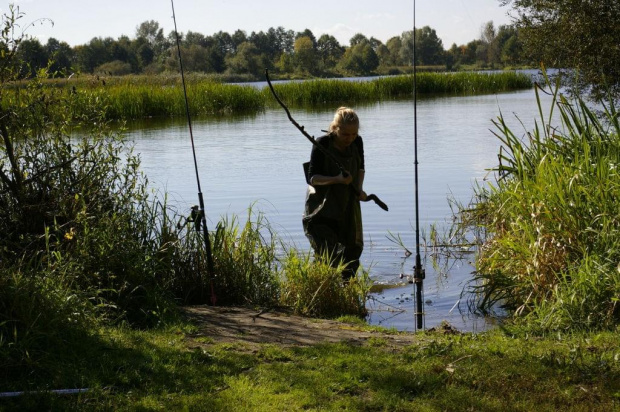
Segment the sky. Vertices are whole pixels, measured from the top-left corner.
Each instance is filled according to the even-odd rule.
[[[318,39],[323,33],[332,35],[343,45],[349,45],[349,41],[357,32],[384,42],[413,28],[413,0],[301,0],[174,0],[178,32],[194,31],[208,36],[220,31],[232,34],[239,28],[247,33],[263,31],[280,26],[298,32],[309,28]],[[148,20],[156,20],[166,35],[174,29],[171,0],[20,0],[10,1],[0,0],[0,12],[6,13],[11,3],[16,4],[25,15],[19,22],[28,35],[38,38],[44,44],[50,36],[74,46],[87,43],[94,37],[111,37],[116,39],[124,34],[134,39],[137,25]],[[416,27],[428,26],[435,29],[446,50],[454,43],[461,45],[480,38],[481,26],[490,20],[497,26],[511,23],[507,7],[500,7],[500,0],[416,0]]]

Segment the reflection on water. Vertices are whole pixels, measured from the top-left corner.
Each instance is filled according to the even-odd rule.
[[[256,115],[192,120],[200,178],[210,229],[225,214],[236,214],[245,217],[249,206],[255,202],[254,209],[262,211],[280,237],[287,243],[307,251],[309,245],[303,234],[301,223],[305,192],[302,164],[309,159],[311,145],[288,120],[283,110],[272,108]],[[418,102],[418,129],[419,187],[421,232],[424,238],[433,224],[441,231],[449,228],[451,217],[448,196],[467,204],[472,194],[472,184],[490,178],[485,169],[496,165],[499,140],[488,130],[493,128],[491,121],[502,112],[516,132],[523,130],[520,121],[530,128],[537,111],[533,90],[505,94],[424,99]],[[397,284],[413,272],[414,258],[406,258],[405,249],[389,239],[389,233],[398,234],[408,249],[414,251],[414,184],[413,103],[409,100],[373,103],[356,106],[361,122],[360,134],[364,137],[366,160],[365,191],[377,194],[390,208],[387,213],[371,202],[362,204],[364,219],[365,249],[361,261],[376,282]],[[183,212],[198,201],[193,161],[187,125],[181,118],[173,121],[130,124],[129,138],[135,141],[136,149],[141,155],[143,169],[153,186],[168,191],[174,204]],[[445,319],[462,330],[480,330],[488,326],[484,321],[458,311],[468,307],[461,300],[461,291],[471,277],[473,254],[452,265],[446,273],[439,273],[426,256],[425,307],[427,328],[435,326]],[[390,289],[373,296],[369,304],[371,322],[404,330],[414,328],[412,299],[413,285],[406,284],[400,288]],[[338,104],[309,111],[299,109],[291,111],[294,118],[311,134],[317,136],[327,127]],[[390,311],[392,306],[403,310],[396,315]]]

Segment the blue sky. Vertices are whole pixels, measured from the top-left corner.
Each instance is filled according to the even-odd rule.
[[[280,0],[174,0],[179,32],[193,31],[208,35],[221,31],[232,33],[239,28],[249,33],[280,26],[295,31],[312,30],[316,37],[326,33],[335,36],[341,44],[348,45],[351,37],[357,33],[375,37],[385,43],[388,39],[412,28],[413,24],[413,0],[308,0],[302,1]],[[21,21],[22,26],[35,22],[34,26],[28,27],[27,33],[45,42],[50,36],[74,46],[86,43],[94,37],[117,37],[124,35],[134,38],[137,26],[145,20],[156,20],[167,35],[173,28],[171,0],[24,0],[8,1],[0,0],[0,9],[4,14],[11,3],[17,4],[26,15]],[[510,23],[507,7],[501,8],[499,0],[416,0],[416,26],[421,27],[427,25],[435,29],[447,49],[452,43],[463,44],[480,37],[480,27],[491,19],[497,26]],[[51,19],[54,24],[40,19]]]

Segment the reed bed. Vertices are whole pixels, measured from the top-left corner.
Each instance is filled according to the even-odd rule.
[[[483,226],[487,235],[476,261],[477,270],[473,288],[477,294],[476,306],[487,311],[499,303],[516,316],[529,320],[531,325],[544,331],[580,328],[593,329],[614,327],[620,320],[620,221],[618,211],[620,196],[620,132],[619,115],[612,101],[603,104],[602,114],[593,111],[580,98],[570,101],[559,93],[557,86],[552,90],[553,100],[548,116],[544,116],[541,101],[537,99],[542,121],[535,123],[534,129],[522,140],[509,128],[501,114],[495,123],[497,130],[496,134],[502,144],[499,155],[500,163],[494,170],[499,176],[495,183],[477,189],[475,207],[461,211],[461,224],[477,230]],[[551,124],[555,111],[562,124],[557,127]]]
[[[186,115],[186,109],[183,90],[181,86],[169,85],[156,86],[143,84],[120,84],[116,85],[107,85],[96,90],[98,94],[104,103],[106,119],[137,119],[149,117],[177,117]],[[192,116],[200,116],[244,113],[260,111],[264,109],[264,103],[258,91],[253,88],[236,85],[208,82],[193,82],[187,84],[187,90],[189,110]]]
[[[48,86],[66,90],[74,95],[75,109],[86,105],[82,100],[95,98],[102,102],[106,120],[137,119],[152,117],[181,117],[186,115],[185,103],[180,76],[158,75],[159,76],[81,77],[74,79],[56,79],[46,82]],[[413,97],[413,75],[398,75],[358,81],[323,79],[275,84],[275,88],[284,101],[293,106],[318,105],[332,102],[347,103],[374,101]],[[191,116],[222,115],[256,113],[264,110],[267,106],[276,104],[268,88],[259,89],[248,85],[222,83],[210,76],[193,74],[186,77],[189,108]],[[418,87],[420,95],[495,93],[532,87],[531,79],[526,75],[513,72],[497,73],[425,73],[418,73]]]
[[[276,91],[286,103],[301,105],[313,105],[331,102],[345,102],[376,101],[404,97],[412,97],[414,88],[413,75],[382,77],[367,81],[327,80],[314,80],[302,82],[293,82],[273,85]],[[532,82],[528,75],[513,72],[497,73],[481,73],[470,72],[466,73],[419,73],[417,79],[418,93],[424,95],[452,94],[456,95],[486,93],[495,93],[528,88],[532,88]],[[269,90],[265,89],[266,98],[270,98]]]

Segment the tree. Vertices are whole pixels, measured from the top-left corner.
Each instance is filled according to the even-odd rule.
[[[53,73],[67,71],[71,69],[75,61],[75,54],[70,45],[65,42],[61,42],[54,38],[50,37],[45,46],[47,54],[51,60],[50,71]]]
[[[416,29],[416,36],[417,48],[416,52],[421,64],[426,65],[432,65],[443,64],[444,60],[444,50],[442,40],[437,35],[436,31],[428,26],[425,26],[420,29]]]
[[[337,63],[344,53],[344,47],[341,46],[335,37],[327,34],[323,34],[317,42],[317,52],[322,64],[322,69],[327,70],[331,69],[336,66]]]
[[[22,77],[33,77],[37,73],[38,69],[46,67],[48,62],[48,54],[44,48],[37,39],[23,39],[20,43],[17,52],[17,59],[20,63],[19,72]]]
[[[352,47],[349,47],[345,52],[339,64],[340,69],[350,74],[355,75],[359,74],[366,75],[372,74],[372,73],[379,65],[379,59],[376,53],[371,47],[369,42],[362,42]]]
[[[400,36],[394,36],[386,41],[386,46],[389,52],[389,59],[387,63],[389,65],[395,66],[399,66],[404,65],[400,57],[400,51],[402,47],[402,41]]]
[[[427,26],[416,29],[416,54],[417,64],[426,65],[430,65],[443,64],[444,60],[444,51],[442,42],[437,35],[435,30]],[[413,31],[407,31],[402,34],[402,46],[399,54],[401,61],[406,64],[412,64],[413,60]]]
[[[231,56],[227,56],[226,61],[228,69],[231,73],[238,74],[248,74],[256,76],[261,76],[264,68],[262,66],[259,52],[256,46],[252,43],[247,41],[240,44],[237,48],[237,52]]]
[[[350,46],[352,47],[365,42],[369,42],[368,38],[362,34],[360,33],[356,33],[350,40]]]
[[[88,43],[84,45],[76,47],[77,62],[82,71],[89,73],[93,73],[94,69],[102,64],[113,60],[110,51],[110,47],[109,47],[114,40],[110,37],[103,39],[99,37],[95,37]]]
[[[313,47],[316,47],[317,42],[316,38],[313,33],[310,29],[306,29],[302,32],[300,32],[296,34],[295,39],[296,40],[302,37],[308,37],[312,41]]]
[[[295,39],[294,52],[294,59],[296,67],[302,72],[315,73],[317,66],[317,52],[314,46],[314,43],[310,37],[306,36],[302,36]]]
[[[620,96],[620,31],[617,18],[620,14],[620,3],[616,0],[566,0],[554,2],[545,0],[499,0],[504,5],[511,5],[516,15],[516,22],[526,55],[535,61],[539,61],[550,67],[577,69],[578,75],[573,83],[578,88],[591,85],[593,94],[598,95],[609,87],[615,96]]]

